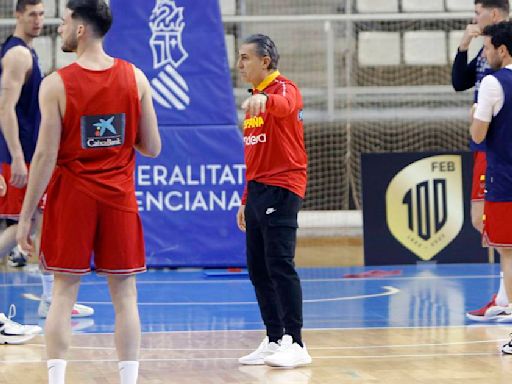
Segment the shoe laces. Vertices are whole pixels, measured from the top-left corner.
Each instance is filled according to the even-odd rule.
[[[3,327],[8,326],[11,328],[19,329],[23,329],[22,325],[12,320],[16,315],[16,306],[12,303],[9,308],[9,311],[7,317],[2,321],[5,323]]]
[[[293,340],[290,338],[284,339],[284,338],[279,341],[279,346],[278,351],[283,351],[287,350],[292,347],[293,343]]]

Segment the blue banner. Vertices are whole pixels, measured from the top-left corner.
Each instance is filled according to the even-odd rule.
[[[244,235],[236,227],[236,213],[240,204],[245,178],[242,138],[238,127],[232,88],[224,41],[224,32],[217,0],[202,0],[200,7],[195,0],[161,0],[151,1],[129,0],[110,0],[114,23],[104,43],[108,54],[128,60],[144,71],[151,84],[162,138],[162,154],[156,159],[138,157],[136,173],[137,199],[144,227],[148,266],[173,266],[225,267],[245,265],[245,250]]]
[[[245,168],[240,154],[242,150],[240,135],[236,127],[211,126],[202,128],[178,127],[160,129],[164,144],[162,153],[157,159],[139,158],[136,174],[137,198],[145,232],[148,265],[159,266],[204,266],[213,267],[245,265],[245,256],[243,235],[236,226],[236,213],[241,201],[241,192],[244,184]]]
[[[105,40],[107,51],[114,56],[128,60],[144,71],[151,84],[160,125],[237,125],[237,120],[228,62],[226,52],[223,28],[218,0],[155,0],[151,1],[129,0],[112,0],[111,5],[114,21],[112,28]]]

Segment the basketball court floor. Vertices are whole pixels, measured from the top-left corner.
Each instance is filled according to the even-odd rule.
[[[153,270],[140,276],[138,281],[140,308],[143,331],[140,383],[219,384],[244,383],[249,384],[272,383],[289,384],[370,383],[482,383],[509,383],[512,370],[512,356],[502,356],[498,347],[509,339],[512,323],[472,323],[465,320],[464,311],[476,308],[487,302],[498,286],[499,266],[492,264],[469,264],[447,265],[424,264],[415,266],[324,268],[300,268],[304,297],[304,339],[313,358],[313,365],[293,370],[283,370],[266,367],[242,367],[237,362],[237,358],[257,346],[264,334],[252,286],[246,275],[215,270],[207,276],[202,270]],[[113,342],[113,311],[110,305],[106,280],[93,274],[84,277],[79,294],[79,302],[93,307],[96,312],[93,318],[73,319],[74,336],[69,356],[68,383],[117,383],[116,358]],[[46,383],[44,339],[39,335],[25,346],[0,346],[0,383]],[[37,317],[38,297],[41,291],[40,281],[33,267],[22,271],[4,270],[0,274],[0,310],[7,312],[9,304],[15,303],[17,310],[16,320],[23,323],[44,325]]]

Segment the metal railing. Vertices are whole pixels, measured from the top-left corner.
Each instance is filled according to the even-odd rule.
[[[466,106],[470,98],[469,94],[455,94],[448,79],[449,63],[443,68],[447,80],[442,84],[415,84],[399,86],[393,85],[376,86],[355,84],[357,68],[357,28],[361,23],[374,22],[380,23],[387,22],[393,23],[402,22],[420,22],[427,26],[433,22],[457,22],[462,25],[473,17],[472,12],[439,12],[433,13],[358,14],[298,15],[254,16],[242,15],[224,16],[223,21],[227,32],[236,30],[235,39],[243,37],[246,29],[253,31],[257,25],[264,31],[268,26],[285,23],[292,33],[300,34],[305,23],[322,24],[324,33],[323,41],[315,41],[314,44],[324,46],[325,58],[318,57],[325,62],[321,83],[315,88],[300,86],[305,98],[305,111],[316,120],[336,121],[350,118],[359,119],[365,116],[373,118],[364,107],[358,106],[373,98],[381,97],[383,101],[392,103],[393,98],[401,97],[409,101],[423,97],[428,105],[429,99],[438,100],[448,97],[452,104],[439,113],[457,119],[466,119]],[[389,111],[382,114],[383,119],[409,119],[415,116],[420,119],[432,118],[429,108],[410,107],[410,113],[397,114]],[[339,64],[340,54],[336,47],[341,37],[350,43],[341,53],[343,63]],[[235,92],[238,102],[245,96],[245,88],[240,84]],[[314,95],[322,107],[308,105],[308,97]],[[420,72],[422,67],[401,65],[401,67]],[[233,78],[236,85],[236,74],[233,70]],[[336,34],[337,30],[342,30],[343,35]],[[446,32],[450,31],[449,27],[444,26]],[[349,3],[346,9],[352,9]],[[314,42],[305,40],[305,44]],[[344,28],[337,28],[342,24]],[[458,101],[459,105],[452,105]],[[340,84],[340,78],[344,84]]]

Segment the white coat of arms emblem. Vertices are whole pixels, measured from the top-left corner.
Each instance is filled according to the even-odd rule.
[[[152,88],[153,97],[163,108],[185,110],[190,103],[189,90],[188,86],[185,80],[178,71],[179,66],[187,59],[188,55],[182,43],[182,34],[186,24],[183,17],[184,7],[177,7],[174,0],[157,0],[149,21],[149,27],[151,28],[152,34],[149,42],[153,56],[153,68],[159,70],[158,74],[150,80]]]

